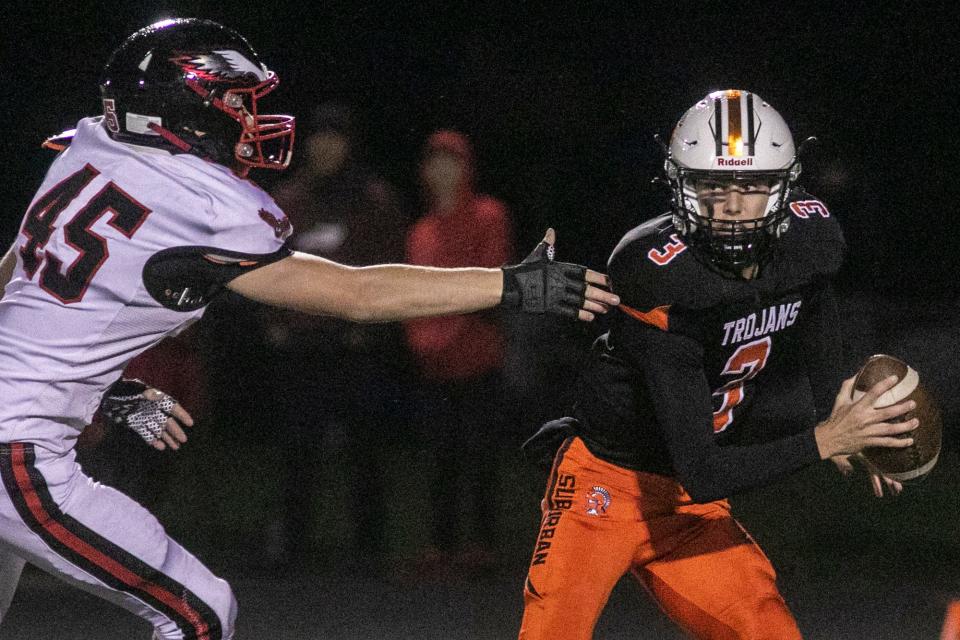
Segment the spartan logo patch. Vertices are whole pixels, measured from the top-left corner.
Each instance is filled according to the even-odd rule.
[[[596,516],[604,515],[611,503],[611,497],[609,491],[605,488],[601,486],[593,486],[590,491],[586,494],[586,514]]]
[[[235,50],[215,50],[210,52],[198,53],[185,53],[171,58],[171,62],[198,79],[208,81],[231,82],[238,82],[253,77],[260,81],[267,80],[267,74],[264,68],[256,64]]]

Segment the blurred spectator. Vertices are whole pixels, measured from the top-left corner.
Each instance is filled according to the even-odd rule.
[[[338,102],[325,102],[317,107],[312,121],[313,131],[297,148],[306,158],[290,178],[281,182],[273,192],[274,198],[292,222],[295,233],[291,243],[295,249],[355,266],[372,264],[377,261],[402,259],[406,221],[401,212],[397,195],[391,186],[362,163],[358,157],[351,113],[348,107]]]
[[[275,561],[300,561],[310,554],[311,527],[321,481],[319,448],[325,436],[345,439],[347,462],[355,474],[356,499],[350,504],[356,520],[355,548],[371,561],[379,561],[386,552],[382,463],[392,440],[402,434],[401,388],[404,349],[399,325],[360,325],[327,318],[270,309],[264,310],[271,371],[270,388],[283,390],[269,398],[276,427],[276,442],[284,449],[281,488],[284,504],[281,525],[268,536],[267,551]],[[301,145],[306,160],[291,177],[277,185],[273,197],[293,222],[294,230],[290,243],[294,249],[356,266],[402,261],[406,224],[393,188],[359,161],[349,109],[340,103],[321,103],[314,115],[312,132]]]
[[[501,401],[505,338],[497,317],[487,312],[461,316],[418,320],[405,323],[407,340],[426,382],[424,386],[426,439],[435,462],[434,475],[429,482],[434,513],[432,540],[439,561],[449,560],[452,552],[485,561],[495,547],[496,433],[502,426],[498,415]],[[499,200],[475,192],[475,164],[471,146],[465,135],[452,131],[437,131],[428,139],[419,172],[428,212],[414,224],[407,238],[407,261],[413,264],[446,267],[476,266],[497,267],[507,262],[513,255],[511,225],[506,208]],[[473,522],[462,522],[462,513],[474,513]]]

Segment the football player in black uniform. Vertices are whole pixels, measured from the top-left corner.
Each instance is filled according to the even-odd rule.
[[[894,437],[916,427],[916,421],[890,422],[912,407],[906,402],[875,410],[874,401],[897,381],[888,377],[857,402],[850,401],[853,379],[841,380],[835,301],[830,282],[841,263],[845,245],[839,226],[824,204],[795,186],[800,170],[791,132],[774,109],[751,92],[732,90],[711,93],[687,111],[674,130],[665,167],[673,195],[673,210],[628,232],[609,260],[609,275],[622,303],[608,333],[598,339],[572,416],[545,425],[530,447],[559,441],[542,508],[543,517],[526,583],[521,639],[588,639],[613,586],[628,570],[650,591],[667,614],[696,638],[799,639],[799,629],[776,587],[774,570],[763,553],[731,515],[727,496],[767,483],[821,459],[833,458],[842,471],[850,470],[849,458],[868,446],[905,447],[911,440]],[[742,425],[754,405],[758,389],[778,376],[793,375],[795,366],[806,366],[818,410],[797,433],[758,444],[743,442]],[[900,484],[875,474],[874,491],[900,491]]]

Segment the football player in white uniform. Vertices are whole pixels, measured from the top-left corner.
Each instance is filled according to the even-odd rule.
[[[260,113],[260,101],[279,81],[239,34],[208,20],[180,19],[160,22],[134,33],[114,52],[101,81],[104,116],[80,121],[68,147],[55,159],[24,218],[18,238],[0,266],[6,287],[0,310],[0,546],[67,581],[138,614],[153,625],[155,639],[231,639],[237,605],[229,586],[167,535],[156,519],[127,496],[90,480],[75,463],[74,442],[129,359],[199,319],[210,299],[225,287],[257,301],[312,313],[370,322],[470,312],[499,305],[589,320],[619,300],[601,287],[606,277],[578,266],[552,261],[552,234],[520,265],[498,269],[440,269],[395,265],[353,268],[285,249],[290,223],[271,198],[245,176],[250,168],[284,168],[289,164],[294,136],[293,117]]]

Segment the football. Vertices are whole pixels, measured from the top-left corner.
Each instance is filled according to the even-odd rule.
[[[889,406],[908,399],[916,402],[915,409],[893,420],[898,422],[918,418],[919,426],[912,432],[898,436],[902,438],[913,437],[915,443],[903,449],[878,447],[864,449],[863,455],[888,477],[900,481],[912,480],[926,475],[935,466],[940,452],[942,436],[942,423],[941,412],[935,399],[921,383],[918,373],[904,362],[892,356],[880,354],[871,356],[857,374],[853,392],[853,401],[858,400],[874,385],[890,375],[896,375],[900,382],[880,397],[874,405],[878,408]]]

